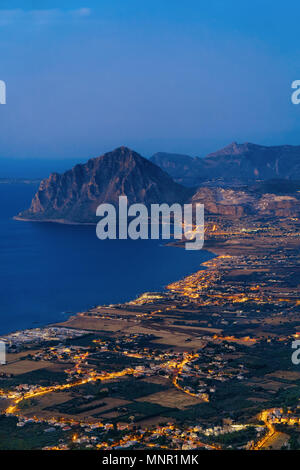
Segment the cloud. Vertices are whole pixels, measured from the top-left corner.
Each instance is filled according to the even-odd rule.
[[[91,12],[91,9],[89,8],[81,8],[77,10],[74,10],[75,14],[79,15],[80,16],[90,16]]]
[[[22,22],[27,22],[35,24],[47,24],[52,23],[58,21],[67,21],[90,17],[91,13],[91,8],[80,8],[78,9],[69,10],[55,9],[26,10],[18,9],[12,9],[0,10],[0,25],[4,26]]]

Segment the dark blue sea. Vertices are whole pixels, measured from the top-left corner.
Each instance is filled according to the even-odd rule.
[[[69,314],[86,309],[94,305],[116,303],[133,299],[143,292],[162,290],[166,284],[179,279],[199,269],[201,263],[213,257],[206,251],[188,251],[180,248],[164,246],[161,241],[147,240],[113,240],[101,241],[96,237],[95,226],[75,226],[50,223],[36,223],[16,221],[12,219],[18,212],[28,207],[37,188],[33,185],[19,184],[0,184],[0,334],[22,329],[35,327],[66,319]]]

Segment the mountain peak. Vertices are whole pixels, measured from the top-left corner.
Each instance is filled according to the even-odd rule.
[[[133,155],[133,154],[138,155],[138,154],[128,147],[126,146],[121,146],[116,148],[110,152],[108,152],[109,154],[122,155],[128,156]],[[105,153],[104,155],[106,155]]]
[[[117,206],[119,195],[126,195],[129,203],[143,203],[148,206],[153,203],[167,203],[182,202],[186,198],[188,190],[182,186],[174,182],[171,177],[156,165],[129,148],[122,146],[99,157],[88,160],[85,164],[77,165],[63,174],[53,173],[47,178],[42,181],[38,190],[33,199],[29,209],[19,214],[19,218],[34,220],[47,220],[77,223],[96,223],[96,209],[100,203],[111,203]]]
[[[233,142],[218,150],[209,154],[204,158],[199,158],[183,157],[175,159],[172,154],[155,154],[152,160],[171,175],[176,181],[188,186],[198,186],[205,181],[244,182],[277,178],[296,180],[300,180],[300,146],[285,145],[279,146],[265,146],[256,144],[249,142],[241,143]]]

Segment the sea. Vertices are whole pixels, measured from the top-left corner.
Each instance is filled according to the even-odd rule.
[[[18,330],[39,327],[52,323],[66,320],[70,315],[90,308],[96,305],[119,303],[134,299],[143,292],[162,291],[167,284],[201,269],[201,264],[214,256],[206,250],[192,251],[166,245],[165,241],[157,240],[99,240],[96,236],[95,226],[77,226],[52,223],[40,223],[17,221],[13,219],[14,215],[28,207],[37,188],[34,184],[12,183],[14,184],[0,184],[0,335]]]

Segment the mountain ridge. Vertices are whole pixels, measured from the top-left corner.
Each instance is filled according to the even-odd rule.
[[[289,183],[287,179],[282,180],[276,179],[263,182],[253,182],[235,187],[224,187],[220,185],[207,186],[203,184],[192,188],[187,188],[175,181],[157,165],[127,147],[121,147],[89,160],[83,164],[77,164],[71,169],[61,174],[51,173],[49,177],[41,181],[39,188],[32,200],[30,208],[18,214],[15,219],[38,221],[47,221],[78,224],[93,224],[97,222],[96,209],[100,203],[110,203],[118,206],[119,196],[126,195],[129,204],[138,203],[143,203],[147,206],[163,203],[171,204],[176,203],[204,203],[206,214],[235,218],[254,215],[265,216],[297,217],[300,213],[300,189],[299,182]],[[221,159],[228,158],[232,161],[232,153],[243,154],[246,148],[234,143],[222,149]],[[219,158],[218,153],[211,154],[210,159]],[[190,161],[187,155],[182,165],[187,165]],[[253,144],[244,144],[249,148]],[[177,154],[177,159],[182,158]]]
[[[240,144],[233,142],[223,148],[209,154],[203,158],[195,157],[183,156],[183,163],[178,157],[174,158],[174,154],[169,154],[160,152],[153,155],[150,159],[171,175],[174,180],[188,186],[200,185],[207,180],[216,180],[231,181],[234,179],[244,182],[248,182],[276,178],[296,180],[300,180],[300,146],[285,145],[277,146],[264,146],[248,142]]]

